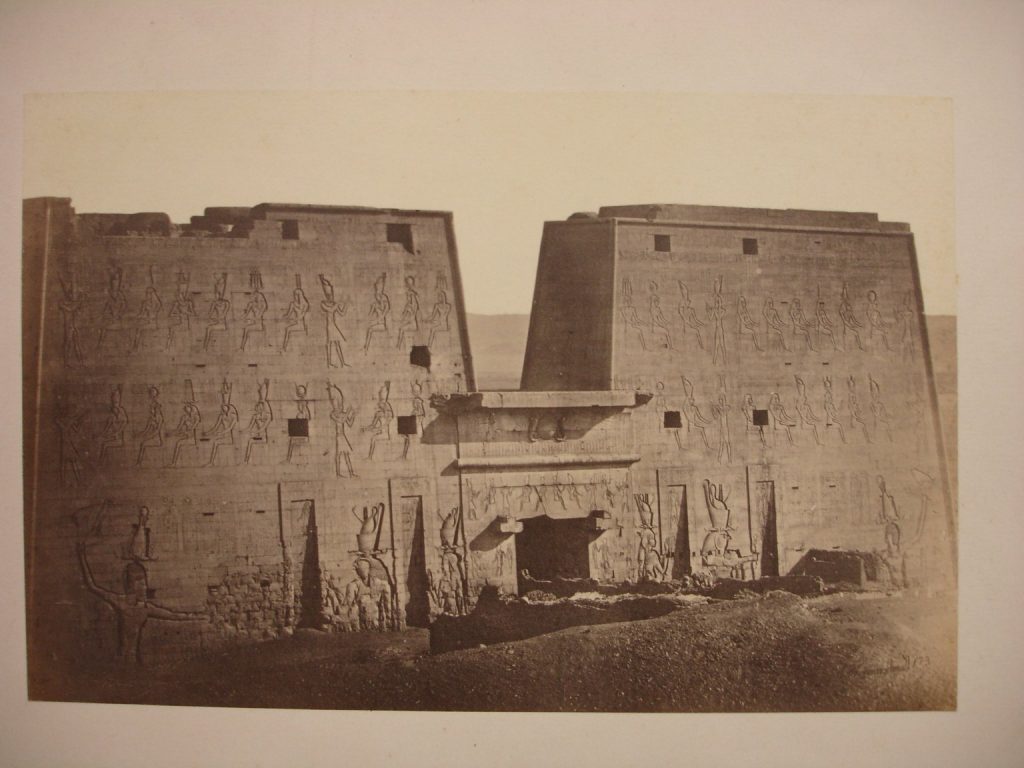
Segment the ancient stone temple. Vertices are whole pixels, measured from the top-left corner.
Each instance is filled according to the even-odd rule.
[[[211,208],[179,225],[163,214],[76,214],[68,199],[38,198],[24,204],[25,519],[30,652],[38,659],[151,658],[284,635],[304,626],[341,631],[393,630],[468,611],[486,584],[511,594],[555,577],[627,582],[754,577],[826,570],[835,552],[865,552],[863,577],[904,585],[949,585],[955,580],[955,524],[945,471],[910,227],[859,214],[663,205],[614,207],[545,224],[521,391],[476,392],[451,214],[425,211],[267,204],[249,208]]]

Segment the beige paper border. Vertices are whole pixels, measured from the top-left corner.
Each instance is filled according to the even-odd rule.
[[[362,714],[25,703],[19,492],[5,502],[0,566],[4,595],[1,762],[13,765],[390,765],[666,765],[701,761],[722,765],[1010,765],[1021,755],[1022,667],[1018,551],[1022,537],[1019,402],[1021,360],[1018,340],[1023,227],[1020,176],[1024,110],[1020,89],[1022,6],[1011,3],[940,4],[929,3],[560,3],[512,7],[483,3],[310,4],[9,2],[0,11],[4,133],[0,170],[5,181],[0,215],[7,258],[0,262],[4,328],[17,328],[20,197],[20,98],[25,91],[176,89],[303,88],[719,91],[951,96],[956,120],[957,235],[960,264],[961,476],[961,614],[961,678],[959,710],[956,714],[700,716]],[[19,423],[18,338],[5,333],[2,379],[6,425]],[[20,489],[20,436],[9,426],[1,445],[5,488]]]

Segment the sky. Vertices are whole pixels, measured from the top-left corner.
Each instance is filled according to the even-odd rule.
[[[70,196],[78,212],[164,211],[179,223],[211,206],[285,202],[453,210],[468,312],[529,313],[543,222],[608,205],[670,203],[876,212],[885,220],[910,222],[917,243],[927,313],[955,314],[953,135],[952,101],[942,98],[631,93],[274,91],[270,92],[202,92],[35,94],[25,97],[23,196]]]

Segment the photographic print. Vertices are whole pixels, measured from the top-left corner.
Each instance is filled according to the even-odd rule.
[[[37,700],[315,709],[627,712],[701,712],[953,710],[957,705],[956,331],[952,231],[952,111],[946,99],[625,94],[272,92],[38,95],[26,98],[22,271],[26,570],[29,696]]]

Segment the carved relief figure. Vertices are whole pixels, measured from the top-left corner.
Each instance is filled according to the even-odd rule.
[[[914,331],[914,320],[917,314],[914,306],[912,293],[908,291],[904,296],[903,304],[896,311],[896,317],[899,328],[899,344],[905,358],[909,360],[914,356],[916,349],[916,335]]]
[[[452,307],[447,298],[446,291],[438,288],[437,298],[428,322],[430,326],[430,332],[428,340],[428,346],[432,347],[438,333],[445,333],[449,332],[449,318]]]
[[[383,333],[386,337],[388,330],[388,319],[391,309],[390,300],[386,292],[386,273],[382,273],[374,283],[374,298],[369,311],[369,321],[365,337],[364,352],[368,352],[372,337],[374,333]]]
[[[360,529],[357,535],[357,544],[359,551],[368,554],[376,550],[377,535],[381,525],[385,508],[384,502],[369,507],[364,506],[360,515],[354,507],[352,511],[356,519],[360,524]]]
[[[143,462],[147,448],[154,447],[161,447],[163,443],[163,427],[164,419],[162,407],[159,401],[159,391],[157,387],[151,386],[148,393],[150,398],[147,421],[142,431],[135,434],[140,440],[139,449],[135,466],[141,466]]]
[[[273,420],[273,411],[268,399],[269,393],[269,379],[264,379],[262,384],[258,383],[258,397],[248,428],[250,434],[247,444],[244,462],[248,464],[250,462],[254,445],[259,444],[267,445],[268,439],[268,428]]]
[[[124,317],[127,307],[127,298],[123,286],[123,270],[116,265],[111,268],[107,291],[107,297],[102,311],[100,331],[96,347],[98,351],[103,343],[108,332],[122,330]]]
[[[175,297],[168,312],[168,332],[166,348],[169,349],[176,343],[179,330],[185,329],[187,338],[190,334],[191,324],[191,318],[196,316],[196,312],[191,294],[189,290],[189,276],[184,273],[177,273],[177,285]]]
[[[683,321],[683,332],[686,333],[686,329],[689,328],[695,332],[699,348],[704,349],[702,337],[700,329],[704,327],[705,323],[698,318],[695,310],[692,306],[688,286],[681,281],[677,281],[678,286],[681,296],[681,300],[678,306],[678,313]]]
[[[847,285],[843,283],[839,308],[839,315],[843,325],[844,348],[849,349],[846,339],[848,335],[852,334],[855,340],[858,349],[863,351],[863,347],[859,331],[862,326],[862,324],[855,315],[852,304],[849,297]]]
[[[714,325],[713,350],[713,364],[725,364],[726,360],[726,348],[725,339],[724,318],[727,312],[721,295],[716,293],[712,305],[707,308],[707,314],[709,322]]]
[[[268,309],[268,303],[263,291],[263,283],[261,273],[255,269],[250,275],[250,285],[252,292],[243,313],[243,319],[244,325],[241,346],[241,351],[245,351],[248,341],[253,333],[262,333],[266,332],[264,317]]]
[[[665,338],[662,346],[672,349],[672,343],[671,336],[666,319],[660,306],[660,298],[658,294],[658,284],[652,280],[649,284],[649,319],[652,336],[656,338],[659,333]]]
[[[373,418],[370,424],[362,428],[362,432],[370,432],[371,436],[368,455],[368,459],[373,459],[376,443],[379,439],[390,440],[391,436],[391,423],[394,419],[393,409],[389,402],[390,386],[390,381],[386,381],[378,393],[378,398]]]
[[[744,296],[740,295],[738,301],[737,314],[738,318],[739,332],[741,338],[745,333],[749,333],[755,348],[758,352],[763,350],[758,339],[757,330],[757,325],[751,316]]]
[[[422,434],[424,420],[426,416],[425,403],[422,397],[422,386],[419,381],[415,381],[410,385],[412,396],[412,415],[416,421],[416,428],[417,434]],[[404,441],[402,458],[407,459],[410,448],[412,435],[408,434],[403,435]]]
[[[851,425],[859,425],[867,442],[872,442],[856,391],[856,383],[854,377],[850,376],[848,380],[848,406],[850,413],[850,417]]]
[[[824,393],[824,406],[826,429],[833,426],[837,427],[842,443],[846,444],[846,438],[844,426],[837,407],[834,400],[832,385],[832,380],[830,376],[823,377]]]
[[[320,305],[325,317],[326,339],[326,354],[328,367],[349,367],[345,360],[342,343],[348,341],[341,329],[340,321],[346,314],[348,307],[347,299],[340,304],[336,301],[334,288],[332,284],[322,273],[319,278],[324,298]],[[339,363],[333,362],[336,354]]]
[[[753,569],[756,555],[742,555],[738,546],[733,543],[732,533],[735,529],[731,526],[731,512],[727,504],[728,495],[721,484],[715,486],[706,478],[703,483],[705,502],[711,525],[701,545],[700,552],[702,564],[717,575],[741,579],[747,564]]]
[[[440,536],[441,540],[441,579],[435,580],[432,572],[428,570],[428,590],[437,612],[453,615],[464,615],[467,611],[465,557],[461,547],[456,543],[460,525],[460,509],[454,506],[447,515],[437,514],[441,520]]]
[[[122,390],[121,385],[117,385],[111,392],[111,400],[110,413],[100,435],[99,460],[102,462],[110,448],[120,448],[125,446],[125,433],[129,424],[127,413],[122,405]]]
[[[906,586],[907,582],[906,571],[906,562],[902,539],[902,526],[899,512],[892,494],[888,492],[884,476],[878,475],[877,480],[880,496],[880,508],[878,520],[884,527],[884,534],[885,550],[880,554],[889,574],[891,582],[898,587]]]
[[[335,429],[335,464],[336,476],[342,477],[341,465],[343,460],[347,470],[348,477],[352,478],[356,477],[353,468],[351,458],[352,447],[345,430],[353,426],[355,419],[355,411],[351,408],[346,408],[343,392],[337,387],[328,383],[327,389],[331,406],[330,417]]]
[[[150,283],[145,290],[145,295],[136,318],[136,323],[130,349],[133,353],[138,350],[142,336],[145,331],[154,331],[158,330],[159,315],[163,305],[155,288],[152,267],[150,273]]]
[[[810,333],[810,325],[802,309],[800,302],[798,298],[794,298],[791,303],[789,314],[793,329],[794,344],[798,338],[804,341],[807,350],[814,351]]]
[[[668,409],[664,393],[664,384],[661,380],[656,383],[655,395],[652,402],[655,410],[659,425],[664,425],[665,413]],[[678,449],[683,449],[679,428],[672,427],[668,427],[672,434]]]
[[[95,582],[87,556],[86,543],[80,540],[76,546],[80,566],[86,588],[112,608],[116,612],[119,637],[119,657],[125,664],[137,664],[142,662],[141,647],[142,632],[149,619],[180,621],[206,620],[206,614],[174,610],[150,602],[147,571],[140,561],[132,560],[126,564],[123,575],[124,591],[119,593],[101,587]]]
[[[647,349],[643,326],[633,302],[632,284],[630,278],[624,278],[620,294],[621,305],[620,309],[620,313],[627,328],[631,328],[637,332],[643,350]]]
[[[185,380],[185,398],[181,417],[174,432],[175,440],[171,463],[171,466],[178,466],[182,449],[185,445],[190,443],[194,448],[198,448],[198,430],[202,421],[200,410],[196,404],[192,381]]]
[[[763,446],[767,446],[764,430],[764,425],[754,424],[754,413],[756,406],[750,393],[744,395],[743,406],[746,430],[748,434],[752,432],[757,433]]]
[[[419,329],[419,315],[420,307],[418,294],[415,288],[415,278],[411,276],[406,276],[404,281],[405,285],[406,298],[400,318],[397,348],[401,349],[406,342],[407,334],[414,335]]]
[[[889,415],[885,405],[881,398],[880,387],[877,381],[869,376],[869,385],[871,401],[871,409],[873,417],[875,434],[877,438],[879,430],[884,430],[889,441],[893,443],[893,439]]]
[[[209,439],[211,443],[211,454],[206,466],[214,466],[220,446],[231,446],[233,459],[234,433],[239,421],[239,416],[236,408],[231,402],[231,394],[232,388],[225,379],[222,385],[221,392],[221,408],[216,421],[210,431],[204,433],[204,437]]]
[[[711,448],[706,435],[705,427],[713,422],[704,417],[701,412],[695,401],[694,394],[694,389],[692,383],[684,377],[682,377],[685,397],[684,405],[682,407],[682,412],[687,421],[687,432],[695,431],[699,433],[702,441],[706,449],[710,451]]]
[[[55,421],[59,432],[60,442],[59,475],[62,484],[70,483],[77,484],[81,482],[82,462],[82,447],[84,440],[81,428],[84,412],[60,399],[58,399]]]
[[[723,455],[730,464],[733,456],[728,421],[728,414],[731,408],[727,401],[726,395],[723,390],[719,395],[718,400],[711,405],[711,414],[718,427],[718,443],[717,460],[722,463]]]
[[[649,494],[633,494],[640,521],[640,530],[636,532],[639,537],[637,555],[637,581],[642,582],[660,582],[667,570],[661,553],[658,548],[658,538],[654,526],[654,512],[651,506]]]
[[[227,296],[227,273],[222,273],[215,279],[214,290],[214,300],[211,302],[207,318],[206,332],[204,337],[203,350],[208,351],[211,342],[215,333],[226,333],[228,329],[228,322],[231,310],[231,303]]]
[[[145,296],[140,308],[132,342],[132,351],[134,352],[138,350],[143,332],[147,330],[157,330],[159,314],[162,309],[162,303],[154,287],[151,285],[146,288]]]
[[[84,360],[80,340],[77,317],[84,303],[83,296],[76,288],[73,279],[66,282],[60,278],[60,283],[62,291],[62,299],[58,306],[62,314],[63,334],[63,359],[66,367],[73,367],[82,364]]]
[[[356,559],[353,566],[356,577],[346,585],[344,601],[347,615],[347,627],[350,631],[373,630],[383,631],[388,628],[391,618],[390,604],[391,600],[391,590],[388,582],[372,573],[372,561],[367,557],[360,556]]]
[[[835,350],[839,349],[834,332],[834,324],[827,311],[826,306],[824,301],[818,300],[815,314],[816,322],[816,328],[820,344],[821,336],[826,336]]]
[[[789,351],[783,334],[784,328],[781,318],[773,303],[773,299],[770,296],[766,301],[762,313],[766,323],[766,346],[769,346],[771,338],[776,337],[784,351]]]
[[[786,435],[789,444],[794,444],[794,441],[791,429],[797,424],[783,407],[779,393],[773,392],[770,397],[768,410],[773,419],[775,431],[782,428]]]
[[[290,302],[283,317],[285,321],[285,327],[282,348],[287,353],[290,340],[293,335],[300,334],[304,336],[308,336],[307,316],[310,308],[310,304],[301,286],[301,275],[295,274],[295,288]],[[328,345],[328,362],[331,349]]]
[[[153,559],[151,555],[151,530],[149,526],[149,517],[150,513],[148,507],[143,505],[139,507],[137,522],[132,525],[132,532],[126,545],[123,545],[123,558],[140,561]]]
[[[869,325],[869,340],[873,343],[877,332],[881,336],[883,344],[886,350],[891,350],[888,338],[888,328],[882,316],[881,310],[879,309],[876,292],[872,290],[868,292],[868,302],[867,317]]]
[[[294,421],[299,427],[299,433],[304,426],[305,434],[298,434],[289,429],[289,442],[285,463],[290,463],[297,445],[308,445],[310,440],[309,435],[309,430],[311,422],[311,415],[307,399],[307,386],[301,385],[296,385],[295,394],[296,415]]]
[[[795,381],[797,392],[797,399],[796,408],[800,423],[801,429],[811,429],[816,445],[821,445],[817,427],[820,420],[816,416],[808,401],[805,382],[799,377],[795,376]]]

